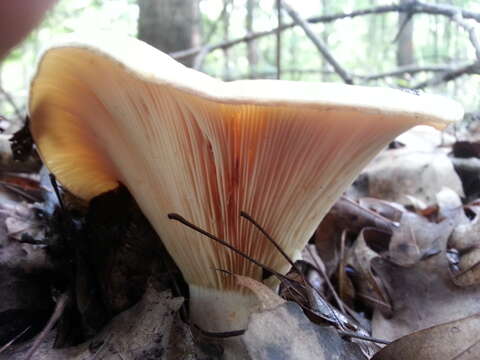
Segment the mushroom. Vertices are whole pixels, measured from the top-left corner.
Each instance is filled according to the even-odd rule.
[[[250,261],[178,222],[168,219],[168,213],[176,213],[276,271],[285,273],[290,265],[255,227],[239,215],[243,210],[260,223],[292,259],[297,257],[331,206],[373,156],[397,135],[415,125],[426,124],[441,128],[462,117],[463,110],[456,102],[440,97],[414,94],[392,89],[353,86],[340,84],[263,80],[223,82],[183,66],[165,54],[138,40],[110,38],[87,42],[67,41],[49,48],[41,59],[30,90],[29,107],[31,132],[44,163],[66,188],[79,197],[88,200],[121,184],[127,187],[173,257],[190,288],[191,320],[207,331],[230,331],[244,328],[256,302],[249,290],[236,285],[234,278],[225,276],[219,269],[261,280],[263,271]]]

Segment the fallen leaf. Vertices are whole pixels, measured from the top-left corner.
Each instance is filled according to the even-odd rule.
[[[403,337],[388,345],[375,355],[372,360],[401,360],[410,359],[433,360],[478,360],[480,349],[480,314],[476,314],[471,316],[432,327],[411,334]]]
[[[465,214],[462,208],[461,211],[463,216],[459,216],[459,224],[452,233],[448,243],[449,251],[455,250],[459,257],[455,267],[451,267],[452,271],[452,281],[458,286],[471,286],[480,283],[480,240],[479,236],[480,232],[480,206],[471,204],[465,208],[470,214],[469,219]]]
[[[173,332],[177,312],[183,302],[183,298],[172,298],[168,290],[160,293],[149,286],[141,301],[128,310],[118,315],[99,333],[92,339],[77,346],[60,349],[53,349],[54,332],[51,333],[47,340],[41,344],[35,355],[35,360],[79,360],[96,358],[101,359],[145,359],[149,358],[196,359],[195,350],[191,336],[174,338],[182,343],[172,344]],[[25,343],[9,348],[5,353],[0,355],[0,359],[18,360],[23,359],[31,344]]]
[[[432,151],[439,147],[451,144],[455,142],[455,137],[446,133],[433,128],[429,126],[422,126],[417,126],[403,133],[396,138],[396,140],[404,144],[408,149],[416,151]]]
[[[460,270],[452,275],[452,281],[458,286],[463,286],[463,287],[475,285],[480,283],[480,249],[476,248],[461,256],[459,264],[458,265]]]
[[[445,239],[448,239],[453,230],[454,223],[446,219],[438,223],[432,222],[424,217],[412,212],[405,212],[400,221],[400,227],[394,230],[389,247],[389,259],[396,264],[402,266],[411,266],[417,263],[421,258],[440,251],[439,244],[445,243]]]
[[[373,336],[394,340],[409,333],[474,314],[480,311],[480,305],[477,300],[480,293],[480,286],[476,285],[466,288],[456,287],[452,274],[452,264],[460,264],[459,252],[451,247],[453,231],[467,220],[459,196],[449,189],[443,189],[437,196],[437,213],[431,219],[439,222],[431,221],[428,226],[423,220],[418,222],[416,235],[420,249],[423,255],[418,262],[413,264],[409,267],[399,266],[393,262],[393,256],[381,258],[374,258],[371,265],[377,275],[384,284],[389,284],[387,289],[393,304],[393,313],[387,318],[377,308],[374,312],[372,323],[372,330]],[[466,245],[462,240],[458,240],[457,247],[461,247]],[[416,220],[418,220],[418,215],[412,213]]]
[[[262,283],[249,277],[240,275],[234,274],[237,284],[245,287],[252,291],[257,297],[261,305],[262,310],[267,310],[272,309],[284,303],[286,301],[283,299],[274,292],[269,287]]]
[[[243,343],[252,359],[261,360],[300,359],[333,360],[353,360],[366,359],[356,344],[343,340],[333,328],[324,326],[318,326],[312,323],[307,319],[298,305],[290,301],[271,310],[252,314],[246,331],[242,338]]]
[[[379,278],[389,285],[388,290],[393,303],[393,312],[389,318],[385,317],[379,309],[375,309],[372,321],[372,336],[390,340],[394,340],[413,332],[443,323],[475,314],[480,312],[480,303],[478,299],[480,295],[480,286],[458,287],[453,283],[446,254],[446,239],[442,239],[441,252],[423,259],[410,267],[402,267],[380,258],[375,258],[372,263],[372,267]]]
[[[376,308],[387,316],[391,315],[391,301],[386,290],[383,282],[372,271],[371,262],[380,256],[367,245],[366,239],[371,232],[375,236],[376,229],[367,228],[362,230],[356,240],[347,263],[356,271],[356,275],[352,277],[352,281],[355,286],[356,293],[356,297],[361,298],[363,302],[367,304],[372,308]]]
[[[445,153],[441,150],[437,150],[421,152],[405,148],[384,151],[366,168],[364,172],[368,177],[368,182],[369,196],[395,202],[406,205],[410,205],[410,201],[406,195],[412,196],[428,206],[432,205],[436,201],[435,196],[443,187],[447,187],[451,189],[461,196],[463,196],[463,191],[462,184],[459,177],[455,171],[451,162]]]

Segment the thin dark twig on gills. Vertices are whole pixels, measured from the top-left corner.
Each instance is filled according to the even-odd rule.
[[[217,242],[250,261],[256,265],[280,278],[290,280],[286,276],[274,270],[267,266],[262,264],[253,258],[241,251],[237,249],[226,241],[219,238],[213,235],[190,222],[184,218],[180,215],[175,213],[170,213],[166,216],[171,220],[175,220]]]

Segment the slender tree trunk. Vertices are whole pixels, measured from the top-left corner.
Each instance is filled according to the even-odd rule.
[[[277,79],[281,79],[281,74],[282,70],[281,67],[282,61],[281,63],[282,47],[282,31],[278,30],[276,34],[276,68],[277,72],[276,77]],[[276,3],[277,21],[277,25],[279,29],[282,25],[283,21],[282,20],[282,15],[281,0],[277,0]]]
[[[247,41],[247,56],[249,67],[249,78],[256,78],[256,69],[258,62],[258,55],[256,43],[255,41]],[[257,0],[247,0],[246,28],[247,33],[253,33],[254,31],[253,23],[255,8],[257,4]]]
[[[138,24],[138,38],[165,52],[171,52],[190,48],[199,44],[199,17],[197,0],[138,0],[138,5],[140,10]],[[189,67],[193,64],[193,57],[181,59],[183,63]]]
[[[399,66],[410,65],[415,63],[414,53],[413,38],[414,29],[413,18],[409,19],[407,24],[404,23],[409,14],[403,13],[399,13],[399,28],[401,32],[398,38],[397,59],[397,65]],[[415,1],[413,0],[400,0],[400,4],[405,4]]]
[[[225,9],[222,17],[223,27],[223,40],[228,41],[229,39],[230,11],[232,11],[233,5],[233,0],[223,0],[223,5]],[[224,57],[224,63],[223,76],[224,80],[230,80],[231,76],[230,67],[230,60],[229,49],[223,49]]]
[[[328,73],[329,69],[329,65],[327,61],[325,60],[323,56],[321,56],[321,74],[320,79],[323,81],[328,81],[329,79],[329,75]],[[323,30],[321,34],[321,37],[323,42],[328,49],[329,46],[328,42],[329,32],[329,28],[330,28],[329,24],[325,23],[323,26]],[[329,1],[327,0],[321,0],[321,4],[322,12],[323,15],[327,15],[329,10]]]

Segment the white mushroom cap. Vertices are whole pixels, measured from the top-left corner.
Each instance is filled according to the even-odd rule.
[[[463,116],[460,104],[438,96],[416,95],[396,90],[335,84],[265,80],[238,81],[226,83],[185,67],[159,51],[138,40],[107,38],[88,43],[71,41],[51,47],[43,56],[31,87],[29,106],[32,133],[45,164],[70,191],[87,200],[122,183],[128,188],[158,233],[181,270],[187,282],[197,288],[243,293],[229,279],[214,269],[223,269],[261,279],[261,269],[238,255],[184,226],[167,218],[167,213],[178,213],[194,224],[229,242],[237,248],[279,272],[286,272],[288,264],[251,224],[240,217],[240,211],[246,211],[264,227],[290,256],[295,257],[302,249],[330,207],[370,159],[398,134],[417,124],[427,124],[441,128]],[[229,326],[211,326],[202,324],[208,330],[228,330]]]

